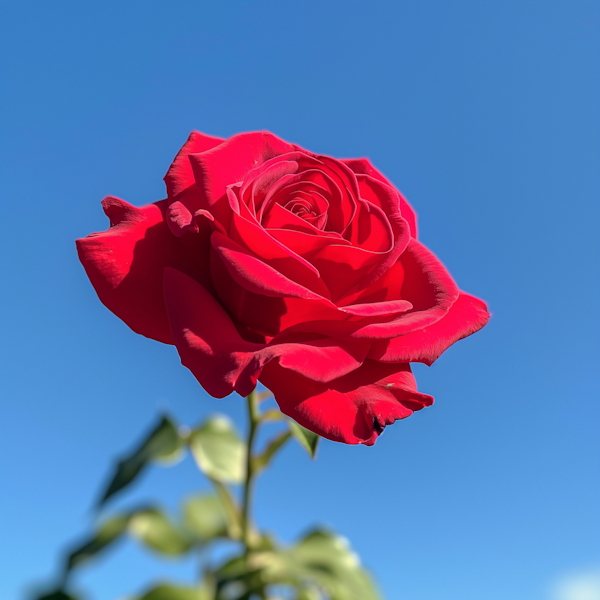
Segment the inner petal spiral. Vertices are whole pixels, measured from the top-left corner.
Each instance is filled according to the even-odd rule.
[[[299,198],[293,198],[284,206],[293,213],[303,218],[307,216],[316,216],[312,206],[307,200]]]

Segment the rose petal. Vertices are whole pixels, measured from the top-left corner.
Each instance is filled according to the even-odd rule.
[[[211,238],[212,247],[225,265],[231,276],[243,289],[256,294],[278,297],[282,296],[316,300],[325,300],[324,298],[292,280],[276,269],[247,251],[237,243],[218,232],[214,232]]]
[[[408,224],[400,214],[397,199],[391,188],[373,180],[377,195],[378,205],[362,199],[357,202],[357,212],[345,235],[354,245],[348,249],[331,244],[310,256],[309,260],[318,269],[331,294],[332,299],[339,304],[350,304],[346,299],[369,287],[397,262],[398,258],[406,248],[411,238]]]
[[[332,226],[334,230],[344,234],[347,229],[351,224],[355,217],[359,198],[359,190],[354,173],[342,162],[327,156],[322,155],[317,157],[323,164],[329,177],[333,180],[341,191],[342,195],[342,201],[339,208],[340,214],[340,222],[344,224],[343,228],[336,228]]]
[[[388,216],[376,205],[361,199],[358,203],[358,210],[353,222],[349,228],[346,237],[352,244],[363,249],[375,252],[384,252],[388,253],[394,249],[394,235]],[[407,234],[407,238],[400,250],[394,257],[392,264],[395,262],[397,257],[406,246],[409,234]]]
[[[300,217],[281,205],[276,203],[272,208],[263,222],[263,226],[273,235],[273,230],[278,230],[298,232],[308,234],[313,238],[326,238],[334,240],[338,243],[350,243],[343,239],[338,233],[326,231],[320,229],[311,223],[308,219]],[[302,245],[297,248],[290,247],[294,252],[300,255],[305,246]],[[280,241],[287,246],[281,239],[276,237]],[[305,235],[303,238],[308,239]]]
[[[268,132],[253,132],[240,134],[232,137],[223,143],[206,152],[189,155],[197,188],[203,203],[202,208],[210,211],[216,219],[224,224],[228,222],[230,210],[226,196],[226,190],[229,185],[243,181],[249,171],[259,165],[276,156],[293,151],[294,147]]]
[[[214,298],[202,285],[175,269],[166,269],[164,275],[164,295],[173,338],[182,362],[194,375],[205,390],[214,397],[224,397],[236,390],[242,395],[246,395],[254,389],[256,382],[251,373],[243,372],[251,360],[254,352],[261,349],[263,345],[243,340],[228,315]]]
[[[164,343],[173,343],[163,297],[163,269],[170,265],[202,281],[208,277],[208,246],[198,245],[196,257],[191,256],[184,247],[170,232],[164,220],[167,200],[139,208],[133,206],[120,199],[110,197],[103,200],[103,208],[112,225],[107,231],[92,234],[76,241],[80,259],[102,303],[137,333]]]
[[[319,214],[326,208],[338,206],[342,200],[341,192],[332,180],[324,173],[315,169],[293,173],[285,174],[272,185],[259,208],[257,205],[257,219],[262,223],[265,216],[274,204],[278,203],[285,206],[294,194],[304,192],[310,196],[315,195],[315,204],[321,204]],[[337,231],[335,224],[335,218],[332,219],[330,229]],[[334,214],[334,208],[332,214],[328,216],[328,222]]]
[[[304,170],[297,174],[296,179],[289,178],[289,184],[293,183],[302,184],[309,194],[313,187],[324,196],[329,204],[328,211],[327,225],[326,226],[327,230],[336,232],[343,235],[350,223],[356,211],[356,198],[350,196],[345,188],[341,187],[339,182],[333,177],[331,173],[321,165],[320,167],[314,167]]]
[[[200,153],[211,149],[224,142],[223,139],[206,135],[197,131],[193,131],[186,142],[176,156],[167,173],[164,179],[167,188],[167,192],[170,199],[174,199],[182,192],[191,186],[195,184],[193,171],[189,161],[188,155],[194,153]]]
[[[329,215],[329,202],[326,197],[326,194],[321,193],[317,188],[310,189],[310,184],[302,181],[298,181],[282,188],[274,197],[263,217],[261,222],[264,227],[273,227],[270,223],[270,217],[273,210],[280,206],[285,208],[293,214],[298,215],[302,214],[301,218],[312,223],[319,232],[328,223]]]
[[[457,341],[474,333],[483,327],[489,319],[486,303],[461,291],[459,296],[446,315],[436,322],[423,328],[387,341],[374,342],[368,357],[383,362],[420,362],[430,365],[450,346]]]
[[[266,335],[274,336],[282,332],[303,332],[330,337],[372,340],[388,339],[429,325],[443,317],[458,295],[456,286],[439,261],[417,241],[412,239],[410,253],[417,256],[406,257],[406,268],[399,262],[392,270],[399,275],[400,284],[397,288],[390,286],[396,298],[376,298],[371,302],[355,302],[347,306],[340,307],[298,285],[245,251],[224,236],[214,233],[215,252],[211,253],[211,271],[217,294],[232,315],[245,325]],[[408,298],[402,298],[401,289],[411,290],[404,278],[405,270],[409,279],[418,281],[410,284],[426,288],[413,302]]]
[[[233,213],[232,217],[229,235],[231,241],[239,246],[289,279],[323,297],[329,297],[329,292],[316,267],[303,257],[295,253],[272,236],[260,226],[257,222]]]
[[[345,296],[340,304],[344,306],[356,304],[392,301],[401,298],[401,292],[404,281],[404,269],[400,260],[397,260],[382,276],[366,288]]]
[[[401,215],[396,190],[372,178],[364,176],[358,176],[359,186],[365,195],[359,204],[359,215],[356,221],[359,232],[365,226],[360,218],[368,210],[372,215],[376,215],[378,211],[385,215],[392,233],[393,242],[391,251],[382,255],[381,259],[375,268],[367,273],[346,293],[350,295],[355,292],[366,289],[394,265],[399,257],[406,248],[411,238],[409,224]],[[366,240],[362,245],[366,247]]]
[[[369,160],[365,158],[357,159],[344,159],[340,161],[344,163],[356,174],[368,175],[376,179],[393,188],[398,194],[400,200],[401,214],[406,219],[409,224],[412,238],[417,238],[417,223],[416,214],[410,205],[404,197],[386,177],[373,167]]]
[[[341,337],[348,338],[347,331],[354,331],[358,326],[355,321],[371,323],[373,318],[367,319],[355,316],[340,309],[328,300],[313,293],[289,280],[251,255],[246,255],[239,246],[232,246],[231,240],[227,240],[222,246],[224,252],[214,250],[211,254],[211,272],[217,295],[230,314],[246,326],[265,335],[272,337],[296,327],[315,335],[321,335],[323,331],[331,329],[333,321],[348,321],[346,325],[340,327]],[[221,244],[222,238],[213,233],[216,242]],[[246,270],[252,273],[252,277],[247,274]]]
[[[243,339],[228,314],[206,289],[188,276],[174,269],[165,269],[164,292],[173,337],[183,364],[191,371],[208,393],[216,397],[223,397],[235,391],[245,396],[255,388],[257,378],[266,364],[275,359],[289,371],[323,383],[350,373],[361,365],[368,350],[368,343],[345,340],[317,339],[294,342],[290,338],[273,340],[268,344],[253,343]]]
[[[307,229],[303,231],[299,229],[268,229],[267,232],[275,239],[289,249],[310,261],[317,253],[325,247],[332,245],[349,247],[350,243],[334,234],[329,232],[323,235],[316,235]]]
[[[342,234],[354,216],[355,204],[358,197],[358,188],[352,171],[340,162],[328,157],[319,157],[296,146],[296,151],[271,160],[293,160],[299,165],[298,178],[293,180],[297,186],[304,185],[306,190],[316,189],[327,198],[330,205],[328,219],[330,220],[328,229]],[[289,184],[290,178],[282,182],[277,182],[272,190],[267,194],[266,201]],[[260,201],[255,205],[258,213]]]
[[[352,297],[354,289],[364,289],[360,283],[365,282],[367,287],[395,263],[403,250],[408,237],[408,224],[404,229],[394,232],[396,237],[395,246],[384,252],[377,252],[358,247],[333,243],[323,245],[310,254],[306,253],[307,258],[317,268],[331,295],[332,300],[339,304],[348,305],[347,297]]]
[[[412,311],[406,312],[393,321],[368,325],[353,334],[353,337],[362,337],[375,338],[382,337],[389,338],[416,330],[436,322],[444,316],[458,297],[459,291],[454,281],[446,269],[433,253],[413,238],[399,260],[404,272],[403,284],[400,293],[400,298],[409,301],[413,306]]]
[[[251,170],[246,176],[240,190],[240,197],[250,209],[255,217],[262,204],[264,199],[273,185],[283,176],[297,172],[299,166],[297,162],[293,159],[294,153],[271,159],[261,165],[257,168]]]
[[[302,341],[301,343],[279,341],[280,336],[277,336],[262,350],[255,355],[254,363],[261,368],[271,360],[277,359],[280,366],[319,383],[326,383],[344,376],[361,366],[368,352],[370,344],[361,340],[343,340],[328,338]]]
[[[195,208],[198,204],[196,196],[196,190],[193,188],[187,190],[179,196],[179,200],[170,203],[166,211],[166,222],[172,234],[179,238],[183,236],[188,232],[197,233],[199,229],[194,212],[198,212]]]
[[[299,169],[298,159],[305,153],[295,151],[288,153],[282,154],[268,160],[249,171],[245,176],[240,185],[240,197],[250,208],[255,217],[256,213],[273,184],[283,175],[295,172]],[[283,171],[279,170],[283,167]]]
[[[313,322],[299,323],[293,327],[293,331],[304,331],[319,332],[324,335],[335,337],[347,336],[358,339],[388,339],[412,332],[435,323],[445,316],[458,297],[459,291],[453,279],[438,259],[419,242],[412,238],[398,262],[387,273],[371,287],[347,304],[348,297],[344,299],[344,309],[355,304],[372,303],[379,301],[405,300],[414,305],[412,309],[389,319],[380,318],[375,321],[371,320],[348,322],[317,322],[316,316]]]
[[[409,302],[405,300],[396,300],[392,301],[359,304],[355,304],[339,308],[341,310],[350,314],[369,317],[396,314],[409,311],[413,308],[413,305]]]
[[[312,431],[331,440],[352,444],[372,445],[387,425],[433,403],[433,397],[418,392],[409,364],[387,364],[366,360],[362,366],[345,376],[325,384],[303,377],[273,361],[265,366],[259,380],[273,392],[282,412]]]
[[[256,294],[246,290],[236,283],[223,261],[214,251],[211,255],[211,269],[216,290],[216,294],[229,313],[246,326],[263,334],[272,337],[283,331],[292,325],[309,320],[316,315],[322,319],[328,319],[329,312],[321,302],[295,298],[273,297]]]

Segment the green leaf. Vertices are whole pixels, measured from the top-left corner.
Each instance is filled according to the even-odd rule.
[[[160,553],[174,556],[186,553],[193,545],[192,541],[182,532],[180,528],[169,519],[163,512],[156,508],[148,508],[132,513],[129,523],[129,531],[131,535],[139,540],[152,549]]]
[[[367,573],[361,566],[357,556],[349,547],[344,538],[324,531],[315,531],[290,548],[278,549],[273,542],[269,541],[253,551],[248,558],[242,555],[231,559],[214,573],[217,593],[216,600],[252,598],[267,587],[274,586],[296,590],[296,600],[321,600],[325,598],[332,600],[379,600],[380,598]]]
[[[321,437],[316,434],[303,427],[291,419],[288,419],[288,425],[291,432],[294,437],[309,454],[314,460],[320,438]]]
[[[99,502],[99,506],[103,505],[112,495],[129,485],[140,473],[149,462],[156,461],[165,461],[171,459],[179,453],[183,444],[175,425],[168,417],[163,416],[158,424],[150,433],[134,453],[128,457],[118,461],[115,472]]]
[[[254,458],[253,463],[254,469],[259,470],[266,468],[276,453],[292,436],[290,431],[282,433],[271,441],[265,450],[262,454]]]
[[[234,483],[241,483],[245,477],[245,470],[246,450],[244,444],[239,437],[230,420],[224,416],[218,415],[208,420],[200,427],[192,432],[190,439],[190,447],[194,458],[199,468],[209,477],[216,480]]]
[[[280,421],[286,419],[286,418],[279,410],[275,409],[267,409],[260,417],[261,422],[271,422]]]
[[[202,587],[195,588],[191,587],[184,587],[167,584],[160,584],[144,594],[139,600],[211,600],[211,596],[206,588]]]
[[[234,599],[239,600],[250,598],[252,593],[260,590],[264,588],[265,582],[262,578],[262,569],[253,567],[248,565],[245,556],[240,556],[232,559],[226,563],[214,573],[216,581],[216,593],[215,600],[226,600]]]
[[[321,600],[322,597],[318,590],[314,588],[304,588],[299,591],[296,600]]]
[[[332,600],[379,600],[380,597],[374,584],[366,570],[362,567],[359,558],[351,549],[345,538],[322,530],[315,530],[300,541],[289,553],[292,563],[318,584],[323,587]]]
[[[67,559],[66,569],[69,570],[83,562],[87,561],[119,538],[126,530],[129,520],[129,515],[119,515],[105,521],[99,527],[95,535],[82,545],[70,553]]]
[[[240,511],[227,486],[222,482],[213,479],[212,482],[216,489],[217,495],[219,499],[227,517],[228,530],[228,534],[231,539],[238,540],[242,538],[242,517]]]
[[[280,550],[274,549],[252,553],[249,565],[241,564],[237,568],[260,569],[260,579],[263,585],[280,585],[292,587],[302,593],[299,597],[308,600],[324,597],[334,600],[379,600],[379,596],[367,572],[363,569],[357,556],[350,548],[344,538],[324,531],[314,531],[293,547]]]
[[[273,540],[264,536],[259,545],[248,557],[242,555],[231,559],[216,571],[214,573],[217,592],[216,600],[235,598],[239,599],[253,597],[252,593],[259,593],[268,585],[290,586],[296,589],[302,589],[307,586],[305,581],[300,580],[301,575],[292,563],[290,557],[285,550],[278,550]]]
[[[202,541],[207,541],[217,537],[228,536],[228,522],[225,510],[218,497],[212,494],[206,494],[195,496],[190,498],[184,503],[183,510],[184,523],[187,529],[196,537]]]

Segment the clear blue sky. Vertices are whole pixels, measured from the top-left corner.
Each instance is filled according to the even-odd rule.
[[[339,157],[366,156],[400,188],[418,212],[421,238],[442,259],[463,289],[488,301],[493,316],[485,330],[453,347],[432,367],[415,367],[420,389],[436,397],[434,406],[388,429],[372,449],[323,442],[317,462],[311,463],[299,448],[288,447],[258,486],[257,520],[289,541],[314,522],[327,523],[348,537],[391,600],[555,600],[552,590],[563,577],[600,568],[599,246],[600,198],[600,3],[589,1],[356,2],[348,1],[3,2],[0,11],[1,78],[2,290],[1,396],[0,599],[22,599],[32,583],[44,583],[56,570],[59,551],[89,529],[91,506],[115,456],[130,447],[165,408],[188,425],[219,409],[243,425],[243,403],[237,396],[218,401],[205,395],[171,348],[136,335],[100,304],[76,257],[74,239],[108,226],[99,201],[111,193],[138,205],[164,198],[163,175],[192,128],[221,136],[264,128],[314,151]],[[129,542],[76,578],[93,600],[109,600],[137,590],[149,579],[172,576],[191,581],[197,569],[194,561],[164,564]],[[181,495],[205,485],[188,460],[176,468],[149,471],[131,495],[114,502],[113,509],[147,497],[174,507]]]

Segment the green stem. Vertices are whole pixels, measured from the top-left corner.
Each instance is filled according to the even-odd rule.
[[[260,400],[260,396],[254,391],[247,396],[247,401],[249,421],[249,430],[247,444],[246,476],[244,488],[242,514],[242,537],[245,549],[245,556],[247,564],[252,550],[251,533],[251,520],[250,513],[254,479],[257,472],[254,468],[253,443],[260,421],[260,415],[258,404]],[[263,600],[267,600],[265,589],[258,590],[259,597]]]
[[[254,391],[247,396],[247,401],[249,420],[249,430],[247,444],[246,476],[244,488],[242,515],[242,538],[245,548],[246,558],[250,554],[251,546],[250,536],[251,532],[251,520],[250,516],[251,504],[251,500],[254,480],[253,445],[255,435],[259,421],[258,401],[256,392]]]

